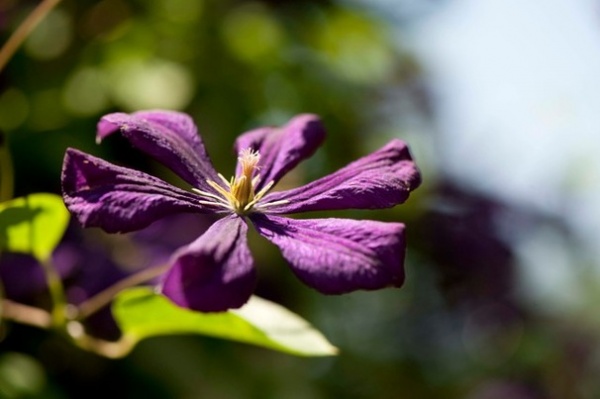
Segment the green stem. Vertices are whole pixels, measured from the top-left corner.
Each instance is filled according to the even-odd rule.
[[[45,273],[52,304],[51,310],[52,326],[63,328],[67,321],[67,304],[63,286],[61,279],[50,259],[40,263]]]
[[[0,50],[0,70],[1,72],[16,51],[35,28],[44,18],[61,0],[43,0],[27,17],[19,26]]]

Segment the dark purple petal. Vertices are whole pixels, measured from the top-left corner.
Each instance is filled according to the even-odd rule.
[[[259,152],[261,157],[259,164],[259,172],[262,178],[257,188],[260,189],[272,181],[276,182],[300,162],[312,155],[321,144],[325,136],[325,130],[320,120],[316,115],[308,114],[301,114],[292,119],[282,128],[266,127],[253,130],[242,135],[235,141],[235,150],[239,153],[242,149],[250,148]]]
[[[322,210],[353,209],[378,209],[391,207],[404,202],[408,197],[410,192],[418,187],[421,181],[419,170],[412,159],[407,146],[403,141],[395,139],[379,150],[352,163],[334,173],[295,189],[268,194],[258,205],[284,200],[288,203],[267,208],[267,212],[277,214]]]
[[[70,231],[68,239],[56,248],[53,255],[53,263],[59,268],[69,264],[74,271],[70,277],[63,280],[63,284],[68,303],[78,305],[124,278],[129,274],[126,270],[109,258],[106,249],[95,240],[89,240]],[[83,321],[86,333],[107,340],[117,340],[121,335],[120,330],[112,316],[110,306],[106,305],[88,317]]]
[[[205,213],[211,211],[198,203],[198,196],[193,193],[182,190],[162,180],[138,171],[118,166],[74,149],[67,149],[63,163],[62,180],[63,197],[67,207],[84,227],[100,227],[108,232],[126,232],[140,229],[167,215],[182,212],[196,212]]]
[[[406,247],[403,224],[373,221],[342,219],[314,219],[296,220],[283,217],[252,213],[251,218],[259,233],[279,247],[284,257],[290,264],[295,274],[306,284],[325,294],[339,294],[360,289],[372,290],[390,286],[401,286],[404,280],[404,256]]]
[[[35,301],[41,298],[47,289],[47,280],[43,269],[38,260],[29,254],[19,253],[3,252],[0,257],[0,279],[3,291],[2,295],[10,299],[27,304],[36,305],[41,305]],[[74,269],[72,263],[59,262],[60,263],[53,262],[61,278],[73,275]],[[53,259],[56,260],[56,254]]]
[[[217,181],[217,174],[208,156],[203,143],[192,120],[188,115],[173,111],[144,111],[131,114],[119,113],[109,114],[101,118],[98,124],[97,141],[99,142],[109,135],[119,131],[133,146],[151,156],[169,168],[187,182],[197,188],[206,189],[210,187],[205,183],[207,179]]]
[[[203,312],[217,312],[242,306],[249,298],[253,292],[256,280],[256,274],[246,237],[248,227],[244,220],[237,216],[229,216],[214,223],[207,232],[190,245],[183,248],[175,254],[173,266],[166,275],[162,289],[162,293],[180,306]]]

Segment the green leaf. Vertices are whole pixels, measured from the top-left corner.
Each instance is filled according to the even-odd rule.
[[[154,336],[180,334],[199,334],[252,344],[300,356],[330,356],[337,354],[337,349],[328,342],[324,336],[299,316],[272,302],[253,296],[248,303],[239,309],[220,313],[202,313],[179,307],[163,296],[155,293],[147,287],[136,287],[121,292],[115,299],[113,306],[113,313],[124,334],[123,341],[130,344],[129,350],[141,340]]]
[[[35,193],[27,196],[0,203],[0,252],[5,251],[25,253],[30,253],[42,262],[47,261],[64,234],[69,220],[69,214],[60,196],[46,193]]]

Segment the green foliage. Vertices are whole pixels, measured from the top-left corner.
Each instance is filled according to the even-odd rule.
[[[41,364],[35,359],[24,354],[13,352],[7,352],[0,355],[0,398],[5,398],[9,399],[13,398],[38,397],[45,387],[47,382],[45,372]]]
[[[201,313],[178,307],[162,296],[154,293],[150,288],[139,287],[126,290],[117,296],[113,306],[113,313],[124,334],[123,341],[131,343],[131,348],[143,339],[156,336],[179,334],[199,334],[252,344],[300,356],[329,356],[337,353],[337,349],[328,342],[321,333],[314,329],[309,323],[290,311],[274,303],[254,296],[247,304],[240,309],[221,313]]]
[[[69,221],[69,214],[64,205],[61,197],[57,195],[44,193],[37,193],[11,200],[0,204],[0,251],[6,251],[24,253],[29,253],[42,262],[47,261],[62,237]]]

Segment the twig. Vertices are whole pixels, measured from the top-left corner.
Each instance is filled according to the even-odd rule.
[[[20,323],[42,328],[47,329],[52,325],[52,318],[50,313],[42,309],[14,302],[5,298],[1,303],[0,314],[2,318],[9,319]]]
[[[135,341],[128,337],[123,337],[118,341],[107,341],[89,336],[82,331],[79,333],[72,333],[68,327],[65,331],[62,328],[56,331],[64,332],[66,337],[70,338],[73,343],[81,348],[109,358],[119,358],[125,356],[135,346]],[[14,302],[5,298],[0,303],[0,317],[12,321],[44,329],[50,329],[52,326],[52,315],[48,312],[42,309]]]
[[[81,320],[88,317],[110,303],[117,294],[123,290],[148,281],[162,274],[168,269],[169,265],[166,264],[142,270],[142,271],[131,275],[121,280],[92,297],[86,301],[79,305],[76,319]]]
[[[24,41],[35,28],[43,19],[61,0],[43,0],[26,18],[19,26],[0,50],[0,71],[2,71],[5,66]]]
[[[74,340],[75,344],[81,348],[109,358],[114,359],[123,357],[129,353],[137,342],[127,337],[123,337],[117,341],[107,341],[86,335],[86,336]]]

